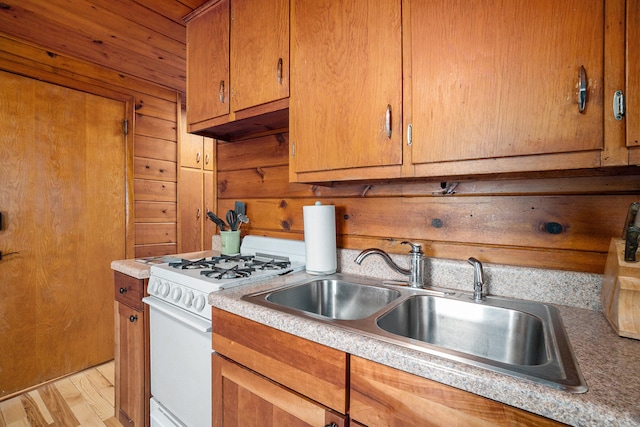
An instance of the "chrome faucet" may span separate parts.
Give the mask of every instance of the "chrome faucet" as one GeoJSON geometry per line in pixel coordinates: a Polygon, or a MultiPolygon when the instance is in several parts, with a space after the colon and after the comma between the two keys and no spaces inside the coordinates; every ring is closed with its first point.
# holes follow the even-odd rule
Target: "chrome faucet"
{"type": "Polygon", "coordinates": [[[410,268],[406,269],[399,266],[395,263],[385,251],[375,248],[366,249],[360,253],[354,261],[360,265],[364,259],[370,255],[376,254],[381,256],[390,268],[399,273],[404,275],[409,276],[409,287],[422,288],[424,284],[424,254],[421,249],[421,244],[417,244],[403,240],[402,244],[407,244],[411,246],[410,257],[410,268]]]}
{"type": "Polygon", "coordinates": [[[483,295],[484,277],[483,268],[481,262],[473,257],[468,259],[469,263],[474,266],[474,294],[473,298],[477,303],[483,299],[483,295]]]}

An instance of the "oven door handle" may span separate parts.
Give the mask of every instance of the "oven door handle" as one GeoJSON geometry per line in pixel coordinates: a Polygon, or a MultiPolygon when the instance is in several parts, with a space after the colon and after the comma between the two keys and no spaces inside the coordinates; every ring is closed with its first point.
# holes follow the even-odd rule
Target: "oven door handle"
{"type": "Polygon", "coordinates": [[[141,300],[150,307],[158,310],[182,323],[187,325],[201,332],[212,332],[212,327],[211,322],[200,318],[181,309],[166,303],[153,297],[146,297],[141,300]]]}

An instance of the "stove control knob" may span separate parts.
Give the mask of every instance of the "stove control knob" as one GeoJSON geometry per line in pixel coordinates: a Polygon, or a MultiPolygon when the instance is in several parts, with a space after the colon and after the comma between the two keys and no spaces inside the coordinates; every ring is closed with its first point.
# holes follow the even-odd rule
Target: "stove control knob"
{"type": "Polygon", "coordinates": [[[170,291],[170,287],[169,284],[163,281],[162,280],[160,284],[158,290],[160,295],[163,297],[167,297],[170,291]]]}
{"type": "Polygon", "coordinates": [[[193,304],[195,309],[199,312],[203,310],[205,306],[205,298],[203,295],[200,295],[196,296],[194,301],[193,304]]]}
{"type": "Polygon", "coordinates": [[[154,278],[150,279],[150,280],[148,288],[148,292],[151,294],[153,294],[157,293],[158,283],[158,279],[154,278]]]}
{"type": "Polygon", "coordinates": [[[193,292],[190,290],[189,290],[184,294],[183,298],[183,302],[186,307],[190,307],[191,306],[193,302],[194,296],[193,292]]]}
{"type": "Polygon", "coordinates": [[[179,302],[181,298],[182,294],[182,290],[180,287],[176,286],[177,287],[174,287],[171,293],[171,297],[175,302],[179,302]]]}

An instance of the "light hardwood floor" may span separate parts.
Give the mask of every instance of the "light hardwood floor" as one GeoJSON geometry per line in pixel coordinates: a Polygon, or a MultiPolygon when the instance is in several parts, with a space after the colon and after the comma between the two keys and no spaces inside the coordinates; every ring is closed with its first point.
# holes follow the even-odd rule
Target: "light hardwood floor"
{"type": "Polygon", "coordinates": [[[61,379],[20,395],[0,402],[0,427],[29,427],[52,426],[59,427],[90,426],[122,427],[114,415],[114,363],[112,361],[61,379]]]}

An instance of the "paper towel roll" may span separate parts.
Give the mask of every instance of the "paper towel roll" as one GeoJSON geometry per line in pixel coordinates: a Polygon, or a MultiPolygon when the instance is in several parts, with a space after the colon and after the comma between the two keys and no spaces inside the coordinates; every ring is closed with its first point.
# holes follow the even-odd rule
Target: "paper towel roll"
{"type": "Polygon", "coordinates": [[[306,259],[306,272],[310,274],[322,275],[335,273],[337,269],[336,240],[335,205],[322,205],[319,201],[313,206],[303,206],[304,228],[306,259]]]}

